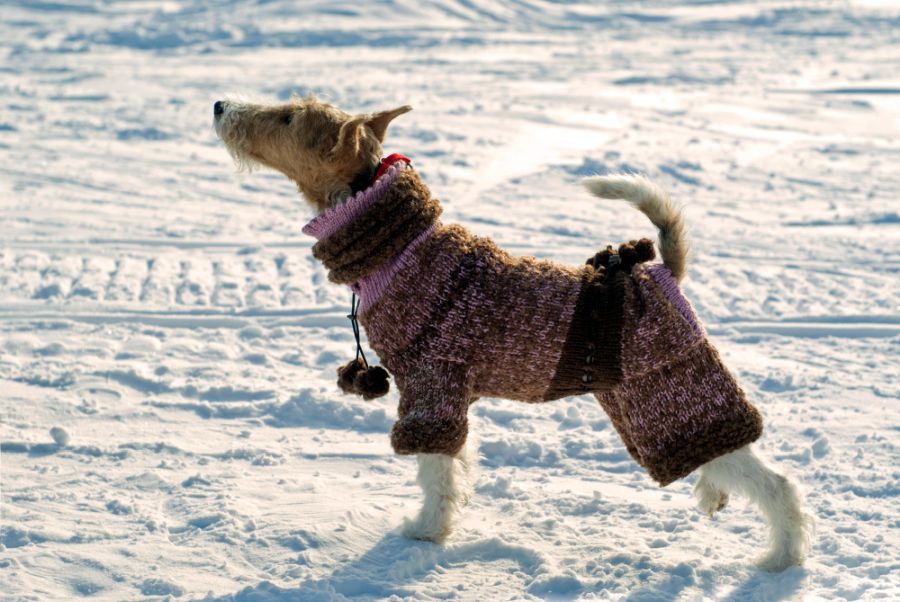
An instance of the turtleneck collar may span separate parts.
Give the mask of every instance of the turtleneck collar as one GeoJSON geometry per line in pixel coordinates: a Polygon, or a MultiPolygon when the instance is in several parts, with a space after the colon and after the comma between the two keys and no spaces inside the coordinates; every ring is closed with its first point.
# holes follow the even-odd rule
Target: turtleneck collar
{"type": "Polygon", "coordinates": [[[398,157],[403,160],[395,160],[386,165],[386,159],[382,161],[374,179],[369,186],[335,206],[328,208],[304,226],[302,232],[319,240],[323,240],[355,219],[383,197],[402,171],[407,168],[410,161],[401,155],[395,154],[388,158],[398,157]]]}
{"type": "Polygon", "coordinates": [[[313,247],[313,254],[329,270],[328,277],[333,282],[347,284],[359,294],[362,302],[360,311],[365,311],[378,297],[399,269],[406,264],[413,249],[430,236],[436,227],[441,210],[440,206],[402,155],[393,155],[382,161],[383,168],[369,187],[336,206],[331,207],[304,226],[303,232],[316,238],[318,242],[313,247]]]}

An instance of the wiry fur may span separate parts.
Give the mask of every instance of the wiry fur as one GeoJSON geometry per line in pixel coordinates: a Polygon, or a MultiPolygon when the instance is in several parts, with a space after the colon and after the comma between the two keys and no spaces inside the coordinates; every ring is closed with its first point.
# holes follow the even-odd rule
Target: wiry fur
{"type": "Polygon", "coordinates": [[[412,109],[407,106],[371,114],[351,115],[312,96],[296,98],[287,103],[271,106],[228,100],[222,101],[223,113],[215,117],[214,127],[240,168],[249,169],[256,165],[263,165],[278,170],[295,182],[302,193],[319,211],[341,202],[351,194],[350,184],[356,175],[375,166],[381,159],[381,145],[391,120],[412,109]]]}
{"type": "Polygon", "coordinates": [[[775,472],[768,467],[747,446],[707,463],[700,468],[700,477],[695,487],[695,491],[701,511],[712,516],[726,504],[730,493],[737,493],[746,497],[760,509],[769,524],[769,546],[767,552],[757,560],[757,565],[765,570],[780,571],[792,566],[802,564],[806,557],[814,530],[814,522],[811,516],[803,512],[800,494],[795,484],[786,477],[775,472]]]}
{"type": "Polygon", "coordinates": [[[686,272],[689,252],[689,243],[681,214],[666,192],[642,175],[617,174],[613,175],[584,178],[583,183],[592,193],[601,198],[626,200],[647,216],[658,229],[660,252],[664,263],[678,281],[682,280],[686,272]]]}
{"type": "Polygon", "coordinates": [[[404,521],[403,534],[409,538],[425,540],[441,543],[450,535],[457,521],[461,511],[470,501],[475,480],[478,461],[471,439],[455,457],[441,454],[419,454],[417,458],[419,467],[417,481],[422,488],[425,496],[422,507],[415,519],[404,521]]]}
{"type": "MultiPolygon", "coordinates": [[[[247,168],[259,164],[274,168],[296,182],[301,192],[319,212],[349,197],[352,178],[378,162],[387,128],[393,119],[411,109],[405,106],[372,114],[351,115],[308,96],[275,107],[236,101],[223,101],[224,112],[216,116],[215,129],[240,167],[247,168]]],[[[802,511],[799,492],[792,482],[765,466],[747,446],[702,465],[695,491],[701,511],[711,516],[724,507],[731,492],[744,495],[760,508],[770,527],[769,549],[758,564],[768,570],[781,570],[804,562],[813,528],[813,519],[802,511]]],[[[426,497],[417,518],[405,522],[404,533],[412,538],[443,542],[451,532],[461,510],[470,500],[477,462],[471,441],[455,456],[420,453],[418,479],[426,497]]],[[[611,175],[585,179],[585,186],[598,197],[627,200],[644,213],[658,229],[662,261],[679,281],[687,270],[689,244],[680,212],[662,189],[640,175],[611,175]]]]}

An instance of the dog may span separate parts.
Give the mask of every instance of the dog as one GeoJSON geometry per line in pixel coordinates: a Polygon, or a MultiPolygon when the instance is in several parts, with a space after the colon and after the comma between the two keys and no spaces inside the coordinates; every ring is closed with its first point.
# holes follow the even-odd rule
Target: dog
{"type": "Polygon", "coordinates": [[[382,147],[390,122],[412,109],[408,106],[372,113],[350,114],[311,96],[272,106],[224,100],[214,102],[214,129],[240,168],[271,167],[291,179],[318,214],[302,231],[318,239],[312,253],[327,267],[331,282],[348,285],[359,298],[350,315],[357,334],[357,359],[338,370],[341,389],[372,398],[388,392],[388,370],[368,364],[359,343],[357,320],[365,329],[371,346],[393,376],[400,393],[399,418],[390,435],[396,453],[417,455],[424,503],[416,518],[404,523],[405,536],[441,543],[448,537],[471,494],[476,461],[468,441],[467,407],[481,396],[540,402],[585,393],[596,395],[632,456],[662,487],[697,470],[695,492],[700,510],[711,516],[726,506],[730,493],[743,494],[759,507],[769,526],[769,544],[757,566],[775,572],[805,562],[813,527],[812,518],[804,512],[797,485],[762,462],[749,447],[762,433],[762,419],[724,366],[678,286],[687,271],[689,244],[680,211],[662,189],[640,175],[612,175],[587,178],[583,184],[598,198],[627,200],[656,226],[662,263],[656,263],[653,242],[643,239],[604,249],[578,268],[508,254],[487,239],[474,236],[460,226],[440,223],[440,206],[402,154],[383,158],[382,147]]]}

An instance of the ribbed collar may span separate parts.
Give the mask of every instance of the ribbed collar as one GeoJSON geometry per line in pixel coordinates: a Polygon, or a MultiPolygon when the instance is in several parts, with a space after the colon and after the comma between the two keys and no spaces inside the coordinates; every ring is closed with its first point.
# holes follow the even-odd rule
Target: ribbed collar
{"type": "Polygon", "coordinates": [[[328,270],[328,278],[333,282],[347,284],[361,297],[360,311],[364,312],[381,294],[397,272],[413,262],[413,250],[430,237],[439,223],[440,206],[407,162],[406,157],[398,156],[375,181],[371,186],[324,212],[304,226],[303,232],[319,240],[313,247],[313,254],[328,270]]]}
{"type": "Polygon", "coordinates": [[[380,169],[373,183],[367,188],[357,193],[336,206],[328,208],[304,226],[302,232],[319,240],[327,238],[354,220],[380,200],[385,194],[403,170],[407,168],[409,160],[403,161],[393,161],[384,172],[380,169]]]}

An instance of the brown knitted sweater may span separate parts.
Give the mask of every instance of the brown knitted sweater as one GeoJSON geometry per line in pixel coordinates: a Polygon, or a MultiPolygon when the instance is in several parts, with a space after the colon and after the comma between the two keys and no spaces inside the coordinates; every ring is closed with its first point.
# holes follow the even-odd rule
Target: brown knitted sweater
{"type": "Polygon", "coordinates": [[[330,280],[351,284],[363,299],[361,319],[371,346],[394,377],[400,394],[399,417],[390,437],[396,453],[456,453],[466,440],[468,405],[483,395],[536,403],[582,393],[595,393],[633,456],[662,486],[686,475],[705,462],[755,440],[761,433],[761,418],[721,363],[667,269],[660,265],[638,265],[610,276],[590,266],[571,267],[527,257],[512,257],[488,239],[474,236],[460,226],[439,224],[439,205],[411,168],[400,166],[378,180],[384,191],[363,202],[350,201],[341,216],[323,215],[304,229],[320,238],[313,252],[329,269],[330,280]]]}

